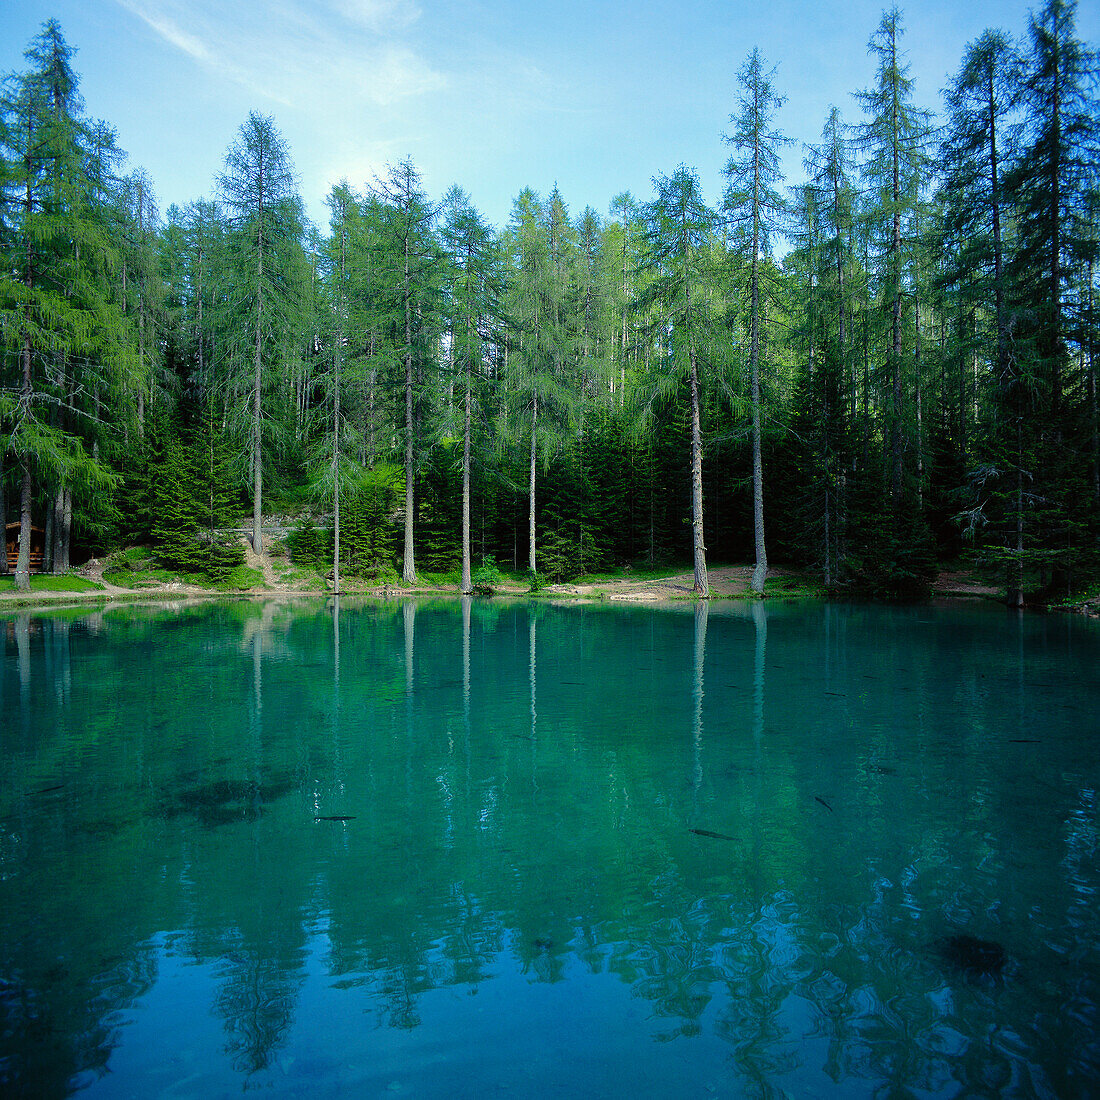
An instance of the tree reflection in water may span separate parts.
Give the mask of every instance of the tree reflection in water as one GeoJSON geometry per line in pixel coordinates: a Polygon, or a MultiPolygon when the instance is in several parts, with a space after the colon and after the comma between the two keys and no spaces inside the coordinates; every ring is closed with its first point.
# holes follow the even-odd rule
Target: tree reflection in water
{"type": "MultiPolygon", "coordinates": [[[[378,1041],[364,1019],[430,1044],[457,1027],[472,1045],[438,1047],[433,1065],[485,1058],[500,1047],[517,1066],[542,1048],[532,1004],[567,989],[577,1018],[610,980],[648,1007],[613,1048],[615,1020],[570,1051],[583,1062],[586,1040],[627,1073],[686,1041],[720,1086],[753,1095],[826,1088],[1077,1095],[1100,1068],[1092,1027],[1100,946],[1088,899],[1096,892],[1097,777],[1071,693],[1059,695],[1054,672],[1094,692],[1100,647],[1095,632],[1021,620],[1010,635],[962,616],[914,641],[902,611],[826,608],[810,612],[700,604],[686,614],[463,601],[349,606],[343,599],[297,608],[203,607],[170,613],[110,612],[95,626],[20,613],[9,630],[2,684],[6,735],[0,796],[0,1083],[12,1094],[57,1095],[94,1081],[128,1049],[126,1024],[143,1019],[169,959],[187,959],[186,979],[223,1020],[227,1071],[268,1088],[305,1087],[306,1052],[342,1037],[369,1067],[378,1041]],[[1005,944],[1004,980],[994,990],[944,970],[932,944],[960,932],[1005,944]],[[239,788],[268,792],[246,819],[169,812],[196,791],[239,788]],[[1031,749],[1037,705],[1043,707],[1043,752],[1031,749]],[[487,993],[509,988],[503,1009],[487,993]],[[493,1041],[477,1054],[481,1025],[493,1041]]],[[[356,1059],[330,1056],[325,1073],[356,1059]]]]}

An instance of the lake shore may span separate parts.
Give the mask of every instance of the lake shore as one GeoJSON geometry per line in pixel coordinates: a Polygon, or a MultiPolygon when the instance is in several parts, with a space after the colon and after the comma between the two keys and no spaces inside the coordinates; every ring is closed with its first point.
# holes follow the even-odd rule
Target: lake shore
{"type": "MultiPolygon", "coordinates": [[[[143,581],[131,588],[104,579],[104,563],[94,559],[72,573],[94,586],[80,591],[0,591],[0,607],[50,606],[106,602],[110,603],[200,599],[315,598],[332,595],[331,581],[321,588],[314,577],[307,583],[280,571],[280,562],[266,555],[260,557],[247,548],[247,565],[263,575],[264,583],[230,590],[174,581],[143,581]]],[[[660,577],[619,576],[548,585],[532,594],[526,585],[505,579],[494,588],[494,595],[641,603],[662,603],[693,599],[693,573],[682,572],[660,577]]],[[[967,572],[941,571],[933,585],[933,602],[981,601],[1000,602],[1004,593],[967,572]]],[[[408,595],[457,595],[457,586],[423,583],[411,586],[370,584],[358,578],[343,578],[342,596],[389,597],[408,595]]],[[[723,565],[707,570],[711,599],[749,599],[752,565],[723,565]]],[[[769,571],[767,598],[784,600],[822,597],[820,584],[801,573],[780,567],[769,571]]],[[[1100,616],[1100,598],[1095,597],[1059,610],[1100,616]]]]}

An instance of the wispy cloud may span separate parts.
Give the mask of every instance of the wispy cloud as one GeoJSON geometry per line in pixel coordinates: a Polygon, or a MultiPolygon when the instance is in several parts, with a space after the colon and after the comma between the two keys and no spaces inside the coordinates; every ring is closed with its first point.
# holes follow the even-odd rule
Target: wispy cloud
{"type": "Polygon", "coordinates": [[[262,0],[238,0],[231,4],[214,0],[116,0],[124,8],[136,16],[167,43],[221,77],[286,107],[311,110],[344,110],[365,105],[383,106],[445,87],[446,79],[404,36],[419,16],[419,9],[407,0],[329,0],[323,5],[296,0],[273,3],[262,0]]]}
{"type": "Polygon", "coordinates": [[[119,0],[120,4],[143,20],[146,24],[170,44],[196,60],[205,64],[214,64],[215,58],[200,38],[183,30],[176,22],[165,13],[152,10],[146,10],[144,6],[134,0],[119,0]]]}
{"type": "Polygon", "coordinates": [[[433,185],[443,186],[464,172],[472,185],[496,175],[512,180],[518,157],[545,155],[543,135],[554,136],[560,115],[587,120],[601,116],[601,100],[592,72],[578,71],[568,58],[544,58],[540,39],[517,34],[506,0],[491,0],[505,8],[472,0],[322,0],[114,0],[118,7],[140,22],[183,62],[183,72],[172,69],[165,77],[188,85],[167,90],[174,99],[201,95],[208,119],[222,105],[273,113],[281,130],[292,143],[307,208],[319,223],[328,220],[321,199],[335,181],[344,178],[362,188],[390,162],[412,155],[433,185]],[[189,66],[197,66],[204,74],[196,80],[189,66]]]}
{"type": "Polygon", "coordinates": [[[329,8],[350,22],[375,31],[385,31],[407,27],[420,18],[420,8],[409,0],[330,0],[329,8]]]}

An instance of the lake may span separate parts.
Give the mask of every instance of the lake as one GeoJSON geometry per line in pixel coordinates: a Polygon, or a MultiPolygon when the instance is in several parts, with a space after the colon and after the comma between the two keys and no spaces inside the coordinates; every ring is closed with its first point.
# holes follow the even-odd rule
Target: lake
{"type": "Polygon", "coordinates": [[[271,1096],[345,1097],[624,1096],[1095,1096],[1100,1088],[1100,922],[1097,918],[1100,624],[1069,616],[1022,615],[991,607],[905,609],[719,602],[663,608],[511,601],[316,601],[6,613],[0,710],[0,1091],[28,1097],[226,1097],[257,1089],[271,1096]]]}

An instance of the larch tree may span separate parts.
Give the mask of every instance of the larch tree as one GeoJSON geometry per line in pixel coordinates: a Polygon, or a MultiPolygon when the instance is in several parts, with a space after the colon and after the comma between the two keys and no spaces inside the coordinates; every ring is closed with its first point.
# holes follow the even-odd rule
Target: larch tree
{"type": "Polygon", "coordinates": [[[1096,113],[1095,92],[1099,72],[1095,53],[1076,37],[1075,18],[1076,4],[1071,0],[1051,0],[1030,20],[1031,52],[1018,95],[1025,114],[1023,143],[1006,183],[1016,203],[1019,239],[1012,265],[1017,309],[1033,316],[1032,354],[1044,374],[1053,413],[1059,412],[1067,357],[1067,296],[1075,262],[1091,248],[1092,239],[1087,210],[1087,197],[1096,180],[1099,125],[1096,113]]]}
{"type": "Polygon", "coordinates": [[[1007,351],[1005,275],[1005,223],[1007,214],[1003,167],[1009,160],[1009,137],[1015,91],[1020,72],[1020,59],[1014,43],[1002,31],[988,30],[967,47],[961,66],[945,94],[948,111],[948,124],[940,155],[942,169],[941,194],[945,209],[946,233],[957,247],[958,281],[982,294],[982,311],[992,319],[996,374],[1004,374],[1007,351]]]}
{"type": "Polygon", "coordinates": [[[536,534],[537,470],[540,453],[545,457],[560,441],[563,426],[573,417],[574,393],[563,372],[569,358],[563,294],[569,283],[562,278],[565,261],[562,217],[554,218],[553,209],[545,207],[536,193],[527,187],[516,198],[505,243],[510,265],[505,307],[513,333],[514,351],[509,354],[505,379],[505,420],[527,434],[528,532],[528,571],[537,575],[536,534]],[[555,222],[559,233],[554,237],[555,222]]]}
{"type": "Polygon", "coordinates": [[[71,60],[74,51],[68,46],[56,21],[50,19],[25,53],[31,69],[7,80],[2,105],[3,206],[6,212],[0,274],[0,324],[7,360],[17,363],[17,376],[0,401],[0,422],[20,471],[20,529],[15,581],[17,589],[29,590],[32,510],[35,480],[55,487],[55,500],[61,500],[63,562],[67,561],[72,482],[102,483],[107,474],[94,454],[88,454],[75,427],[88,413],[76,404],[76,370],[102,362],[118,366],[125,362],[121,317],[111,300],[107,274],[113,262],[113,249],[102,230],[95,204],[95,166],[71,60]]]}
{"type": "Polygon", "coordinates": [[[405,505],[402,579],[405,584],[415,583],[415,485],[417,469],[417,394],[417,367],[423,368],[428,356],[427,348],[432,327],[436,321],[440,257],[434,230],[436,211],[424,191],[419,173],[410,159],[391,167],[386,177],[376,182],[375,193],[388,212],[385,221],[389,248],[384,254],[392,267],[393,285],[396,289],[396,315],[403,368],[405,505]]]}
{"type": "Polygon", "coordinates": [[[353,228],[358,212],[358,201],[345,181],[333,188],[327,200],[330,212],[330,236],[326,243],[325,256],[327,299],[323,302],[327,312],[327,336],[331,351],[331,372],[328,389],[331,399],[331,432],[325,441],[332,445],[327,464],[327,489],[333,501],[333,580],[335,593],[340,593],[341,520],[341,483],[346,480],[341,445],[342,418],[341,403],[346,350],[350,343],[350,326],[353,291],[351,257],[353,228]]]}
{"type": "Polygon", "coordinates": [[[762,595],[767,574],[764,521],[761,404],[761,363],[762,291],[766,295],[770,289],[765,281],[763,259],[770,255],[770,243],[787,216],[787,204],[778,189],[783,182],[778,153],[790,141],[775,128],[774,117],[785,101],[773,88],[771,80],[776,70],[768,71],[758,49],[753,50],[739,71],[738,113],[729,118],[735,129],[725,139],[734,150],[724,169],[727,183],[723,206],[734,228],[734,243],[748,272],[748,365],[750,378],[752,419],[752,474],[755,564],[751,580],[752,591],[762,595]]]}
{"type": "Polygon", "coordinates": [[[704,539],[701,408],[701,379],[713,348],[715,324],[707,306],[706,283],[714,278],[710,239],[718,219],[704,201],[698,175],[682,165],[670,176],[655,176],[656,198],[645,206],[645,243],[641,266],[650,279],[637,303],[642,312],[652,311],[651,336],[663,329],[665,351],[640,390],[643,418],[647,418],[660,398],[676,399],[687,384],[690,421],[690,459],[693,590],[699,597],[709,597],[704,539]]]}
{"type": "Polygon", "coordinates": [[[156,370],[154,360],[160,343],[157,332],[158,313],[163,295],[156,247],[159,228],[159,215],[151,181],[143,170],[137,169],[122,181],[121,194],[123,202],[123,286],[124,306],[136,330],[137,342],[137,371],[133,383],[137,424],[139,436],[143,433],[146,411],[155,383],[156,370]]]}
{"type": "Polygon", "coordinates": [[[575,269],[576,351],[580,375],[579,382],[586,396],[593,397],[613,389],[614,381],[610,374],[611,352],[614,342],[614,321],[608,333],[612,292],[611,272],[609,267],[604,230],[599,217],[591,207],[586,207],[577,222],[577,248],[575,269]]]}
{"type": "Polygon", "coordinates": [[[904,31],[900,12],[896,7],[884,13],[880,25],[869,41],[868,50],[879,59],[876,86],[857,94],[869,118],[857,129],[856,145],[869,155],[864,170],[873,193],[869,198],[868,214],[878,250],[879,280],[882,303],[888,319],[888,340],[884,355],[888,393],[887,442],[890,499],[896,511],[902,507],[906,443],[906,417],[903,360],[905,273],[903,239],[926,177],[929,113],[913,105],[913,84],[900,42],[904,31]]]}
{"type": "Polygon", "coordinates": [[[443,201],[443,219],[440,228],[441,243],[449,262],[452,358],[462,393],[462,557],[460,591],[464,595],[472,593],[471,538],[471,481],[473,416],[482,388],[487,327],[499,289],[495,269],[495,243],[492,232],[472,204],[468,195],[456,186],[449,190],[443,201]]]}
{"type": "Polygon", "coordinates": [[[232,226],[236,273],[227,289],[234,330],[234,358],[238,364],[238,377],[244,378],[245,362],[251,359],[250,432],[253,501],[252,546],[257,554],[263,553],[262,530],[263,457],[264,420],[262,403],[265,373],[285,351],[287,331],[295,323],[300,304],[300,284],[294,275],[294,267],[302,262],[303,213],[289,151],[271,117],[252,112],[242,125],[237,138],[228,151],[219,184],[222,205],[232,226]]]}
{"type": "MultiPolygon", "coordinates": [[[[638,205],[629,191],[618,194],[611,202],[609,210],[612,220],[607,229],[609,244],[615,256],[611,262],[615,273],[613,296],[613,305],[618,314],[618,329],[615,341],[614,359],[617,366],[620,406],[624,403],[628,360],[636,351],[634,335],[631,329],[632,304],[637,296],[634,281],[637,268],[642,224],[638,205]]],[[[612,390],[616,382],[612,378],[612,390]]]]}
{"type": "MultiPolygon", "coordinates": [[[[988,30],[968,46],[959,70],[945,94],[949,122],[941,149],[942,253],[945,259],[944,281],[951,287],[957,334],[954,351],[957,361],[957,444],[964,456],[968,448],[966,383],[967,360],[975,361],[982,349],[989,349],[987,355],[1000,425],[993,434],[1001,438],[1004,469],[1013,483],[1001,493],[1010,502],[1004,512],[1012,530],[1007,603],[1022,607],[1026,463],[1023,451],[1024,396],[1018,376],[1019,361],[1010,341],[1006,272],[1006,227],[1011,211],[1004,185],[1004,165],[1011,162],[1011,126],[1021,61],[1014,43],[1001,31],[988,30]]],[[[974,405],[979,396],[974,379],[974,405]]],[[[988,479],[979,475],[984,491],[988,479]]]]}
{"type": "Polygon", "coordinates": [[[827,587],[839,582],[845,552],[844,537],[847,521],[847,497],[850,451],[848,436],[855,413],[858,383],[853,346],[853,280],[852,235],[855,200],[850,151],[838,110],[831,107],[819,144],[810,147],[804,162],[809,181],[799,193],[801,249],[806,253],[807,271],[803,278],[804,324],[813,325],[807,366],[813,418],[809,428],[815,444],[821,475],[822,560],[827,587]]]}
{"type": "Polygon", "coordinates": [[[1088,507],[1081,493],[1078,448],[1084,444],[1085,387],[1074,387],[1071,377],[1074,337],[1075,279],[1098,247],[1089,210],[1100,161],[1100,129],[1095,96],[1100,73],[1096,54],[1077,37],[1073,0],[1049,0],[1030,22],[1031,49],[1018,95],[1024,115],[1020,153],[1004,182],[1014,201],[1018,239],[1008,267],[1015,331],[1017,402],[1027,406],[1027,417],[1020,413],[1021,451],[1031,450],[1032,498],[1027,509],[1033,520],[1037,542],[1031,555],[1050,585],[1064,591],[1071,580],[1074,555],[1066,551],[1080,540],[1072,534],[1088,507]]]}

